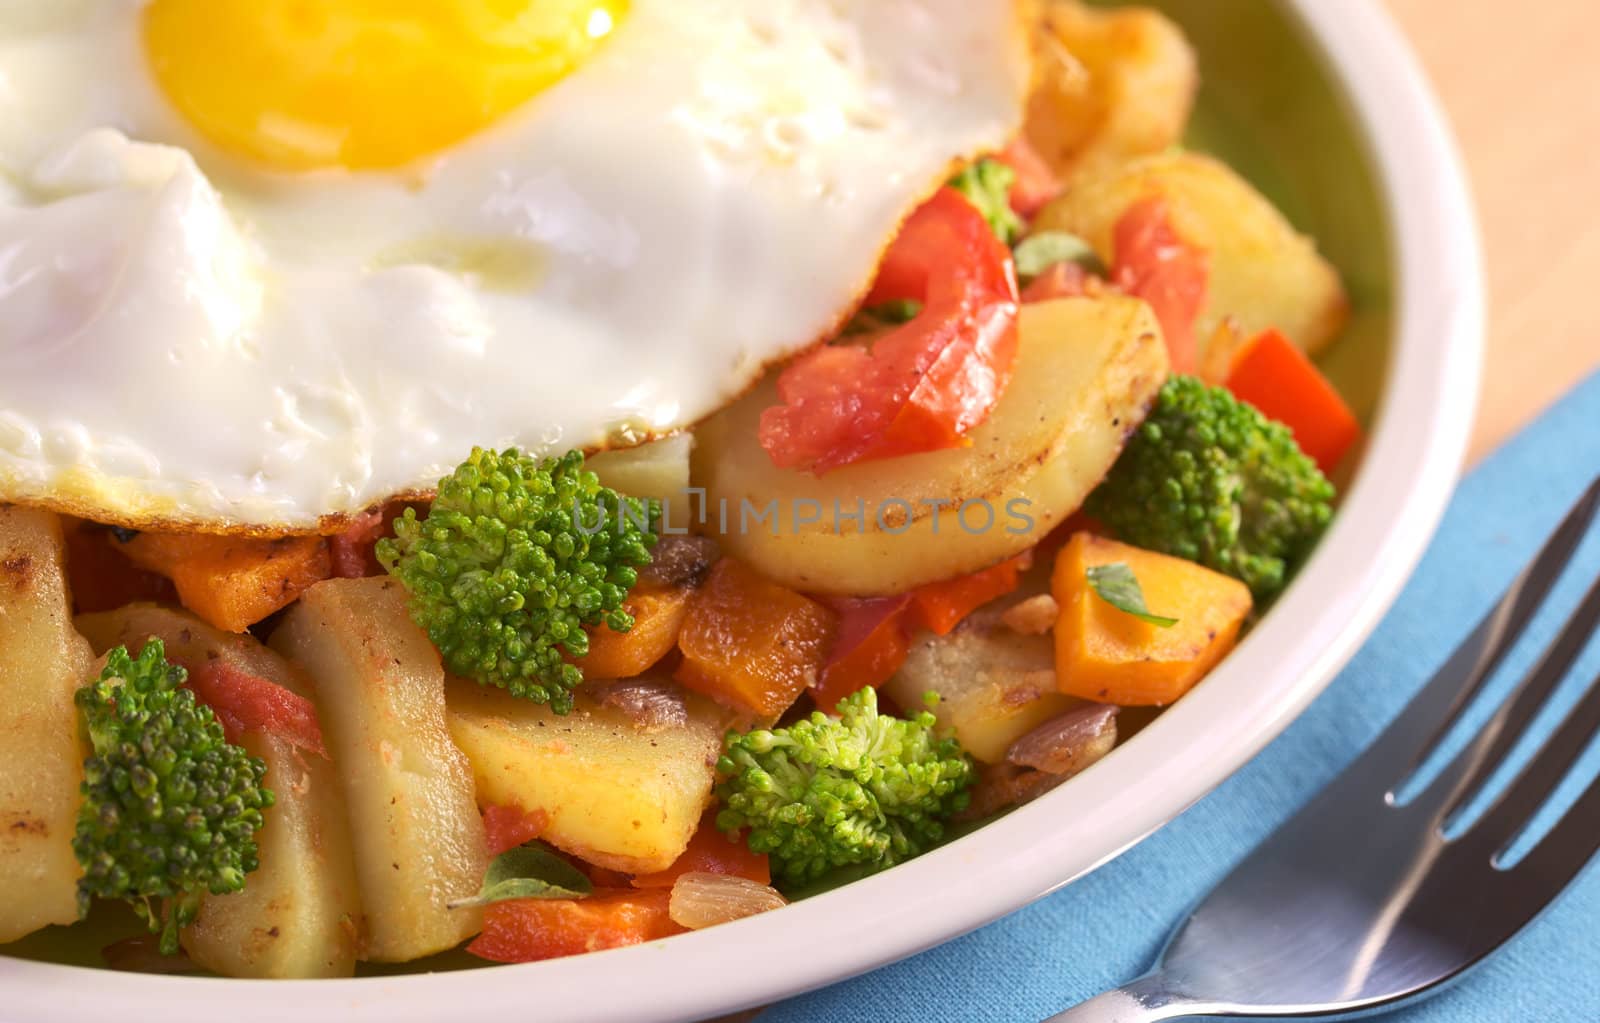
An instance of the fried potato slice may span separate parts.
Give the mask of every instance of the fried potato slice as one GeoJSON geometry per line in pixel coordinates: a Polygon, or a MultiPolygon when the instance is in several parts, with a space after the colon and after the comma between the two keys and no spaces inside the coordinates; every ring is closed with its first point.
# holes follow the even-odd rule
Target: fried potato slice
{"type": "Polygon", "coordinates": [[[490,858],[476,802],[471,766],[451,738],[446,722],[445,676],[438,652],[408,614],[405,587],[386,577],[328,580],[308,589],[272,635],[271,647],[310,674],[329,753],[337,767],[348,812],[358,882],[367,926],[364,959],[403,962],[450,948],[479,930],[481,911],[448,908],[448,902],[478,893],[490,858]]]}
{"type": "MultiPolygon", "coordinates": [[[[268,732],[247,731],[237,738],[240,745],[267,764],[265,783],[275,797],[257,837],[260,865],[239,892],[205,898],[196,921],[179,935],[184,948],[196,963],[223,976],[257,978],[302,978],[351,976],[359,947],[360,907],[343,798],[332,761],[299,748],[288,738],[268,732]]],[[[196,671],[218,664],[310,698],[310,684],[305,675],[251,637],[222,632],[183,611],[140,603],[113,611],[79,616],[77,624],[99,654],[120,644],[136,652],[152,637],[162,640],[168,660],[196,671]]]]}
{"type": "Polygon", "coordinates": [[[778,402],[772,377],[698,428],[694,480],[707,491],[708,529],[718,533],[724,548],[770,579],[800,592],[868,596],[906,592],[916,586],[977,571],[1028,549],[1078,507],[1111,466],[1167,376],[1168,360],[1159,326],[1146,303],[1130,297],[1064,298],[1022,306],[1015,376],[987,420],[968,432],[968,446],[851,465],[820,476],[776,467],[757,439],[761,411],[778,402]]]}
{"type": "Polygon", "coordinates": [[[0,894],[0,943],[12,941],[49,924],[70,924],[78,919],[76,884],[81,872],[70,844],[76,825],[84,755],[74,695],[93,670],[90,646],[73,627],[64,564],[64,541],[60,520],[51,512],[0,505],[0,894]]]}

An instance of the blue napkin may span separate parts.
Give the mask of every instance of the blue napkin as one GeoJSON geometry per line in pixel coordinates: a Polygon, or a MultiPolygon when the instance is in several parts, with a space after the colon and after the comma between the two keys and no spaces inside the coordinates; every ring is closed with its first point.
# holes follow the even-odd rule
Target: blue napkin
{"type": "MultiPolygon", "coordinates": [[[[1088,877],[987,927],[903,962],[773,1007],[759,1021],[1031,1023],[1145,971],[1181,914],[1254,846],[1362,750],[1433,671],[1543,542],[1548,531],[1600,470],[1600,375],[1596,374],[1463,480],[1428,554],[1397,604],[1361,652],[1305,714],[1238,774],[1162,831],[1088,877]]],[[[1398,1023],[1475,1023],[1482,1020],[1590,1023],[1600,1018],[1600,870],[1599,866],[1582,875],[1557,904],[1490,961],[1439,996],[1386,1017],[1398,1023]]],[[[1565,616],[1600,567],[1600,539],[1592,535],[1535,624],[1535,634],[1515,651],[1499,678],[1502,687],[1524,668],[1565,616]]],[[[1560,695],[1570,702],[1600,670],[1600,641],[1593,642],[1560,695]]],[[[1573,796],[1587,780],[1580,766],[1563,790],[1573,796]]]]}

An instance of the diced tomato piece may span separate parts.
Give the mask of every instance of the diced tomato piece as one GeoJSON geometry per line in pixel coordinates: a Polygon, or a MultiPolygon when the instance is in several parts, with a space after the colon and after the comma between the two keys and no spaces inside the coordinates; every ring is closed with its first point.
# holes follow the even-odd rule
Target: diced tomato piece
{"type": "Polygon", "coordinates": [[[911,594],[881,598],[832,598],[826,602],[839,615],[840,625],[829,659],[811,696],[819,707],[830,714],[840,701],[866,687],[877,687],[894,675],[905,660],[909,647],[909,637],[903,615],[912,602],[911,594]]]}
{"type": "Polygon", "coordinates": [[[1063,262],[1054,264],[1030,281],[1021,294],[1021,301],[1026,304],[1068,297],[1078,297],[1086,294],[1089,273],[1076,263],[1063,262]]]}
{"type": "Polygon", "coordinates": [[[912,592],[909,613],[917,623],[939,635],[946,635],[962,620],[983,604],[1012,592],[1018,587],[1020,574],[1032,564],[1032,550],[970,575],[925,585],[912,592]]]}
{"type": "Polygon", "coordinates": [[[709,817],[704,821],[691,839],[687,848],[672,865],[660,872],[633,877],[631,884],[638,888],[670,888],[683,873],[706,872],[745,878],[763,884],[772,883],[768,855],[751,852],[742,840],[733,838],[716,828],[709,817]]]}
{"type": "Polygon", "coordinates": [[[198,700],[215,712],[230,742],[235,742],[245,732],[261,732],[285,739],[298,748],[326,757],[325,745],[314,705],[307,699],[277,684],[250,674],[224,660],[214,660],[198,666],[190,666],[187,684],[198,700]]]}
{"type": "Polygon", "coordinates": [[[823,346],[795,360],[777,379],[781,404],[763,411],[759,440],[777,466],[822,473],[851,463],[959,446],[966,432],[987,417],[1010,379],[1017,348],[1018,291],[1010,255],[975,208],[954,189],[943,188],[909,217],[886,254],[868,303],[914,298],[923,304],[916,318],[879,336],[869,348],[844,345],[823,346]]]}
{"type": "Polygon", "coordinates": [[[839,701],[865,687],[877,687],[894,675],[903,663],[909,650],[910,630],[921,627],[943,636],[980,606],[1017,589],[1020,574],[1032,564],[1032,550],[970,575],[924,585],[906,594],[884,598],[829,598],[827,604],[838,614],[840,623],[833,649],[812,694],[817,706],[830,712],[839,701]]]}
{"type": "Polygon", "coordinates": [[[487,844],[491,855],[495,856],[533,840],[543,833],[549,822],[549,815],[542,809],[527,811],[518,805],[491,804],[481,809],[487,844]]]}
{"type": "Polygon", "coordinates": [[[379,540],[393,535],[393,523],[408,507],[416,510],[419,517],[426,517],[431,502],[422,499],[393,500],[382,507],[355,517],[345,531],[328,538],[334,578],[358,578],[380,575],[384,572],[375,555],[375,546],[379,540]]]}
{"type": "Polygon", "coordinates": [[[1111,279],[1126,292],[1144,299],[1152,308],[1162,328],[1174,373],[1194,373],[1198,365],[1194,322],[1206,303],[1210,269],[1209,253],[1183,241],[1172,225],[1166,200],[1157,196],[1136,203],[1121,216],[1114,228],[1115,256],[1111,279]]]}
{"type": "Polygon", "coordinates": [[[1015,178],[1009,193],[1009,204],[1017,214],[1026,219],[1031,219],[1062,191],[1061,184],[1045,160],[1023,137],[1018,136],[999,155],[999,159],[1013,169],[1015,178]]]}
{"type": "Polygon", "coordinates": [[[1236,397],[1256,407],[1269,418],[1283,422],[1291,429],[1300,447],[1326,473],[1332,473],[1361,435],[1360,424],[1340,394],[1306,355],[1278,330],[1269,330],[1254,338],[1235,360],[1225,385],[1236,397]]]}
{"type": "Polygon", "coordinates": [[[510,900],[485,907],[483,931],[466,947],[471,954],[496,962],[530,962],[643,943],[683,932],[669,917],[670,888],[598,891],[582,900],[510,900]]]}
{"type": "Polygon", "coordinates": [[[385,515],[386,509],[376,509],[357,516],[346,530],[329,538],[333,574],[334,578],[359,578],[382,574],[382,569],[377,560],[374,550],[376,543],[389,529],[389,520],[385,515]]]}

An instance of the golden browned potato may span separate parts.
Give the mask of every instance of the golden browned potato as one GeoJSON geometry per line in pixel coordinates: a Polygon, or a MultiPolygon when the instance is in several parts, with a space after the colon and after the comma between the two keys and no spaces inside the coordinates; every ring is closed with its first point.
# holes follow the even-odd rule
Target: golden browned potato
{"type": "Polygon", "coordinates": [[[81,872],[71,847],[77,816],[84,755],[73,695],[92,672],[90,645],[73,629],[64,568],[64,543],[60,522],[54,513],[0,505],[0,943],[11,941],[49,924],[67,924],[77,920],[76,882],[81,872]]]}
{"type": "MultiPolygon", "coordinates": [[[[225,976],[260,978],[338,977],[352,975],[359,947],[360,905],[345,809],[337,773],[330,759],[299,749],[281,736],[247,731],[238,742],[267,765],[265,783],[275,797],[257,837],[260,867],[248,876],[242,892],[204,898],[197,920],[180,934],[183,947],[197,964],[225,976]]],[[[311,694],[307,678],[252,637],[221,632],[188,613],[152,605],[133,605],[114,611],[81,616],[77,624],[99,653],[122,644],[135,653],[152,637],[162,640],[168,660],[194,668],[216,661],[309,698],[311,694]]]]}
{"type": "Polygon", "coordinates": [[[1195,54],[1178,27],[1158,12],[1141,8],[1095,9],[1073,0],[1045,3],[1036,36],[1037,81],[1029,104],[1024,133],[1030,143],[1063,179],[1167,148],[1181,140],[1191,113],[1199,80],[1195,54]]]}
{"type": "Polygon", "coordinates": [[[1265,198],[1228,166],[1210,157],[1192,152],[1176,152],[1150,157],[1085,177],[1040,213],[1035,230],[1064,230],[1083,236],[1108,263],[1113,257],[1114,225],[1129,207],[1149,196],[1166,198],[1173,224],[1182,238],[1210,252],[1211,271],[1207,303],[1196,323],[1196,336],[1203,347],[1229,316],[1246,338],[1274,326],[1305,350],[1316,352],[1333,340],[1348,319],[1348,301],[1336,270],[1319,254],[1313,241],[1298,232],[1265,198]]]}
{"type": "Polygon", "coordinates": [[[514,805],[547,814],[549,822],[541,837],[559,848],[598,865],[629,873],[649,873],[665,869],[684,851],[711,799],[714,770],[724,728],[724,713],[701,699],[664,691],[663,699],[673,701],[672,717],[656,725],[638,720],[622,707],[598,704],[588,693],[594,682],[581,687],[572,714],[557,717],[549,708],[465,681],[453,681],[448,691],[452,735],[473,764],[479,797],[486,804],[514,805]]]}
{"type": "Polygon", "coordinates": [[[1048,635],[1021,635],[999,623],[998,615],[978,614],[944,637],[922,632],[913,638],[907,658],[897,674],[883,686],[885,692],[908,711],[921,710],[927,691],[940,695],[933,711],[942,728],[951,729],[962,746],[976,759],[990,764],[1002,762],[1013,742],[1044,722],[1076,708],[1083,702],[1060,693],[1056,680],[1053,639],[1048,635]]]}
{"type": "Polygon", "coordinates": [[[313,682],[324,736],[342,782],[367,930],[363,957],[381,961],[407,961],[449,948],[479,930],[482,915],[474,909],[447,909],[447,903],[478,893],[489,859],[470,766],[451,739],[446,723],[443,668],[436,648],[408,616],[404,586],[384,577],[319,582],[301,597],[272,636],[271,647],[306,670],[313,682]]]}
{"type": "Polygon", "coordinates": [[[713,521],[722,507],[728,511],[728,528],[718,536],[726,550],[784,586],[806,592],[868,596],[903,592],[918,585],[978,570],[1026,550],[1075,509],[1109,469],[1167,375],[1167,356],[1158,324],[1143,301],[1116,297],[1063,299],[1023,306],[1014,376],[989,418],[969,433],[970,446],[847,466],[819,477],[775,467],[756,437],[760,413],[778,401],[773,377],[698,428],[694,466],[695,483],[707,489],[713,521]]]}

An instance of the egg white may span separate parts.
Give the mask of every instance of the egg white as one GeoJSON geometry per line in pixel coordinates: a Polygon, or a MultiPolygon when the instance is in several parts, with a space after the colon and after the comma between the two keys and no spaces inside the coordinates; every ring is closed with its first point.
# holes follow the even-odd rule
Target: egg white
{"type": "Polygon", "coordinates": [[[137,4],[128,0],[0,0],[0,499],[48,503],[105,521],[221,529],[309,529],[398,493],[424,491],[475,445],[518,445],[539,453],[682,428],[733,399],[768,365],[824,337],[859,298],[897,224],[959,160],[1000,147],[1019,123],[1029,73],[1025,32],[1010,0],[637,0],[611,40],[573,74],[482,134],[401,172],[282,174],[256,169],[209,147],[164,100],[144,63],[137,4]]]}

